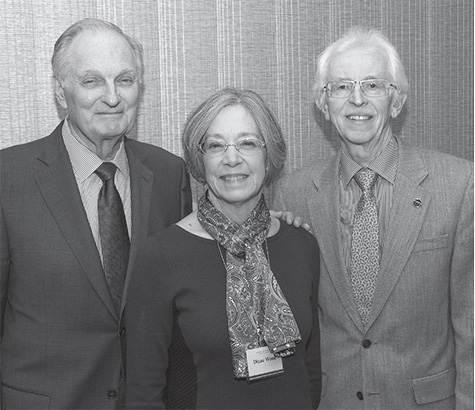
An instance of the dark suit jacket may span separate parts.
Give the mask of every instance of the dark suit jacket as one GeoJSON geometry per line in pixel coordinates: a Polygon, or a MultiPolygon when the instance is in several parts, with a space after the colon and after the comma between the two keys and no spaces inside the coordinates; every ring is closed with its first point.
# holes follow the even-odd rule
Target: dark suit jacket
{"type": "Polygon", "coordinates": [[[473,163],[453,156],[408,146],[399,141],[399,161],[388,230],[384,243],[380,269],[367,328],[363,326],[353,295],[340,241],[339,154],[287,175],[281,183],[274,208],[290,210],[311,224],[312,231],[318,240],[321,254],[321,267],[319,293],[322,367],[323,375],[322,396],[319,409],[427,409],[473,408],[473,183],[473,163]]]}
{"type": "MultiPolygon", "coordinates": [[[[0,151],[0,239],[1,253],[0,290],[1,314],[0,318],[1,342],[1,396],[2,408],[67,409],[102,409],[117,408],[124,385],[125,361],[120,350],[125,348],[126,332],[123,323],[125,296],[122,304],[121,315],[117,314],[107,286],[98,252],[91,231],[66,149],[62,140],[61,123],[49,137],[0,151]]],[[[125,147],[130,167],[132,220],[131,251],[125,289],[126,294],[139,241],[150,234],[160,231],[179,220],[191,211],[191,194],[188,175],[181,159],[163,149],[125,138],[125,147]]]]}

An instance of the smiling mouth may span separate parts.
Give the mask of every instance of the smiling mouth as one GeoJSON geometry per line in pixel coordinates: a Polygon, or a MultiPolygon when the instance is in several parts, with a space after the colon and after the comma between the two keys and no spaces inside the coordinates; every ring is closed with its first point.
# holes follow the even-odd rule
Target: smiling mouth
{"type": "Polygon", "coordinates": [[[243,180],[247,178],[247,175],[243,175],[242,174],[238,175],[224,175],[219,178],[225,181],[229,181],[231,182],[235,181],[239,181],[243,180]]]}
{"type": "Polygon", "coordinates": [[[372,119],[373,117],[374,116],[366,115],[347,115],[346,118],[353,121],[367,121],[372,119]]]}

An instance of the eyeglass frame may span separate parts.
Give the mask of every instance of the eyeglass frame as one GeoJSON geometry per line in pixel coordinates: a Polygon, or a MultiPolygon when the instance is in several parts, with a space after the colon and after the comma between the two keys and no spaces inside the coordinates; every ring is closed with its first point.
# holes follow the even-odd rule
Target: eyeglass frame
{"type": "Polygon", "coordinates": [[[355,81],[353,80],[340,80],[330,81],[323,87],[323,91],[325,91],[326,95],[331,98],[342,99],[348,98],[352,95],[355,90],[356,84],[359,84],[361,92],[368,98],[377,98],[388,95],[389,91],[392,87],[397,90],[399,88],[394,84],[385,79],[381,79],[375,78],[373,79],[368,79],[355,81]],[[363,88],[361,87],[361,83],[371,82],[372,81],[384,81],[387,85],[385,89],[386,91],[385,93],[378,96],[373,96],[367,95],[363,88]],[[330,95],[331,89],[328,87],[330,83],[334,83],[336,82],[343,82],[352,84],[352,89],[348,96],[344,96],[340,97],[330,95]]]}
{"type": "Polygon", "coordinates": [[[249,156],[253,156],[258,154],[262,149],[266,147],[266,143],[261,140],[257,138],[247,138],[239,141],[235,144],[227,144],[224,140],[220,139],[213,140],[224,144],[224,151],[220,153],[214,154],[210,154],[205,152],[203,148],[203,144],[206,144],[207,140],[197,144],[200,151],[205,155],[209,157],[217,157],[226,153],[229,146],[234,146],[238,153],[242,155],[249,156]],[[239,151],[241,149],[237,147],[245,141],[257,141],[260,146],[259,150],[252,154],[239,151]]]}

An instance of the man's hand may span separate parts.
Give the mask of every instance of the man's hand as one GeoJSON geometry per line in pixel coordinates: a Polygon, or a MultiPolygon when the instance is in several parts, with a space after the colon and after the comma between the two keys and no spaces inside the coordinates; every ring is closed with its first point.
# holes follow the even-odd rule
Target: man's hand
{"type": "Polygon", "coordinates": [[[308,231],[310,231],[310,225],[306,223],[303,223],[301,218],[297,216],[298,217],[294,217],[293,213],[289,211],[278,211],[270,210],[271,215],[281,220],[285,221],[288,225],[292,225],[298,228],[302,227],[303,228],[308,231]]]}

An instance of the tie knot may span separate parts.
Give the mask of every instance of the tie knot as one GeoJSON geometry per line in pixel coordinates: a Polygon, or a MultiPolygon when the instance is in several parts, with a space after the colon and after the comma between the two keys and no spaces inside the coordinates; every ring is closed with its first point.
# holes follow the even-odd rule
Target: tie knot
{"type": "Polygon", "coordinates": [[[117,169],[116,165],[110,162],[104,162],[97,168],[95,172],[102,180],[104,182],[108,180],[113,178],[117,169]]]}
{"type": "Polygon", "coordinates": [[[363,192],[366,192],[372,189],[378,177],[378,174],[374,172],[374,171],[368,168],[364,168],[355,174],[354,178],[360,188],[363,192]]]}

